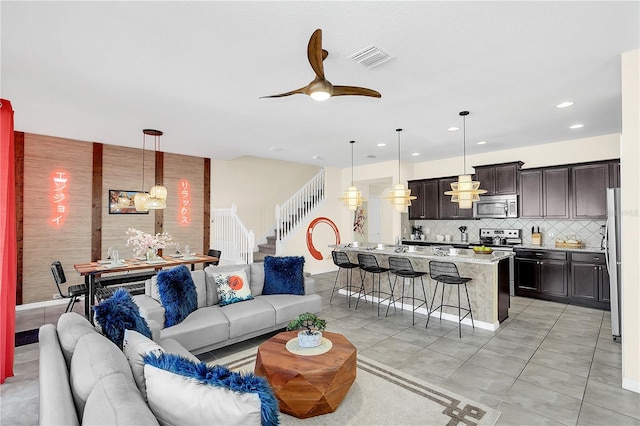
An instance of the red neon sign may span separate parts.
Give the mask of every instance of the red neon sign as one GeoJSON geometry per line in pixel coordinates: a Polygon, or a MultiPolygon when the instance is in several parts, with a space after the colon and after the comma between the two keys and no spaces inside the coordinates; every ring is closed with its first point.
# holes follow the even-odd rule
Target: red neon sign
{"type": "Polygon", "coordinates": [[[178,223],[181,226],[188,226],[191,222],[190,218],[191,208],[191,186],[189,181],[183,178],[179,183],[179,200],[178,223]]]}
{"type": "Polygon", "coordinates": [[[57,228],[61,227],[64,223],[68,210],[68,192],[67,192],[69,180],[69,175],[67,171],[63,170],[57,170],[52,173],[51,178],[52,188],[50,197],[50,201],[52,208],[52,218],[48,221],[51,225],[57,228]]]}

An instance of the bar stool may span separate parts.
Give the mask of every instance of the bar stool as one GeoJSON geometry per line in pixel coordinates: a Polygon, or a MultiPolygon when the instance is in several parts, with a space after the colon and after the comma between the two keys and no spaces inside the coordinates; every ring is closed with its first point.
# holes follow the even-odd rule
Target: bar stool
{"type": "MultiPolygon", "coordinates": [[[[414,271],[411,262],[408,258],[391,256],[389,258],[389,264],[391,273],[395,275],[393,286],[394,289],[399,276],[402,280],[402,290],[400,299],[393,299],[394,309],[395,307],[395,302],[399,300],[402,305],[405,299],[410,299],[412,303],[412,317],[413,325],[415,325],[415,311],[422,306],[426,306],[428,313],[426,314],[430,315],[430,312],[423,280],[422,276],[427,274],[427,272],[414,271]],[[423,296],[423,298],[416,298],[415,293],[415,278],[420,278],[423,296]],[[405,296],[405,279],[411,279],[412,287],[412,297],[405,296]],[[422,302],[418,305],[415,305],[416,301],[422,302]]],[[[389,308],[390,304],[387,308],[387,316],[389,308]]]]}
{"type": "Polygon", "coordinates": [[[389,300],[389,304],[393,302],[393,289],[388,272],[390,268],[380,267],[375,256],[370,254],[364,254],[360,253],[358,256],[358,260],[361,277],[361,285],[355,309],[357,309],[360,298],[364,295],[365,303],[367,294],[371,294],[372,300],[373,302],[373,296],[375,292],[375,276],[378,275],[378,317],[380,314],[380,303],[389,300]],[[382,293],[381,288],[381,274],[385,274],[386,272],[389,284],[390,293],[382,293]],[[364,282],[367,273],[372,273],[372,287],[370,292],[365,293],[364,282]],[[382,300],[382,294],[390,296],[382,300]]]}
{"type": "MultiPolygon", "coordinates": [[[[438,287],[439,282],[443,284],[442,288],[441,305],[435,308],[440,310],[440,321],[442,318],[442,308],[447,307],[458,308],[459,326],[459,336],[461,339],[461,322],[468,314],[471,318],[472,326],[475,329],[469,296],[466,283],[472,280],[471,278],[460,277],[457,267],[454,263],[449,262],[429,261],[430,278],[436,282],[430,312],[434,311],[433,305],[438,287]],[[445,284],[450,285],[456,285],[458,290],[458,305],[452,305],[444,304],[444,292],[445,284]],[[461,308],[460,299],[460,286],[464,284],[468,304],[468,308],[461,308]],[[461,311],[468,312],[463,316],[461,316],[461,311]]],[[[428,327],[430,315],[427,319],[426,327],[428,327]]]]}
{"type": "Polygon", "coordinates": [[[348,307],[350,307],[351,297],[352,279],[353,269],[359,267],[359,264],[353,263],[351,262],[345,252],[335,251],[335,249],[332,253],[333,263],[339,268],[336,277],[330,300],[330,305],[332,302],[333,294],[341,289],[346,288],[347,290],[348,307]],[[338,287],[338,280],[340,272],[343,268],[346,272],[347,277],[346,285],[338,287]]]}

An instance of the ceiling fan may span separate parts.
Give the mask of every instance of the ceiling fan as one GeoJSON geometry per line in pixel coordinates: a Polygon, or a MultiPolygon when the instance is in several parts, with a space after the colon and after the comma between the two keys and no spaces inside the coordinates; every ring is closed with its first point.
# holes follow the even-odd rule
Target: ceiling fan
{"type": "Polygon", "coordinates": [[[275,98],[288,96],[296,94],[305,94],[310,96],[315,100],[322,101],[327,99],[332,96],[344,96],[348,95],[365,96],[380,98],[381,94],[375,90],[353,86],[334,86],[325,78],[323,63],[329,53],[322,48],[322,29],[316,29],[309,40],[307,52],[310,64],[316,75],[316,78],[306,86],[289,92],[268,96],[264,96],[260,98],[275,98]]]}

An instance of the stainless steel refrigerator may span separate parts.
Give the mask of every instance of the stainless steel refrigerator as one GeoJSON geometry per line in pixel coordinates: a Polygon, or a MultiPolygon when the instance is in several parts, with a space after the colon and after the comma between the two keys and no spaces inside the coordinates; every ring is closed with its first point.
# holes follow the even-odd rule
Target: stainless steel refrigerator
{"type": "Polygon", "coordinates": [[[621,217],[620,188],[609,188],[607,191],[607,219],[605,233],[606,238],[605,245],[606,263],[610,281],[611,324],[613,339],[615,341],[621,338],[621,285],[622,277],[621,268],[622,264],[621,259],[621,217]]]}

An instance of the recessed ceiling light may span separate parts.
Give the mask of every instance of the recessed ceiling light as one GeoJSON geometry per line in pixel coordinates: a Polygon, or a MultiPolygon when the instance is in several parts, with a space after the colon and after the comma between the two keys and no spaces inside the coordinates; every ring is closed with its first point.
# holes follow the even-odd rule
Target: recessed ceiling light
{"type": "Polygon", "coordinates": [[[377,156],[370,154],[368,154],[363,157],[370,159],[375,159],[376,157],[377,156]]]}
{"type": "Polygon", "coordinates": [[[564,108],[569,107],[575,104],[574,103],[573,101],[564,101],[566,102],[562,102],[556,105],[557,108],[564,108]]]}
{"type": "Polygon", "coordinates": [[[322,157],[315,155],[311,157],[313,158],[311,159],[318,160],[322,159],[322,157]]]}
{"type": "Polygon", "coordinates": [[[415,152],[410,155],[414,156],[420,156],[420,153],[419,152],[415,152]]]}
{"type": "Polygon", "coordinates": [[[487,144],[487,141],[481,141],[477,142],[478,145],[482,145],[487,144]]]}
{"type": "Polygon", "coordinates": [[[386,146],[386,143],[378,143],[377,145],[378,147],[382,147],[386,146]]]}
{"type": "Polygon", "coordinates": [[[571,129],[578,129],[584,127],[584,125],[582,124],[575,124],[568,127],[571,129]]]}
{"type": "Polygon", "coordinates": [[[283,148],[275,146],[272,146],[268,148],[268,151],[273,152],[278,152],[283,150],[283,148]]]}
{"type": "Polygon", "coordinates": [[[457,131],[461,128],[457,127],[453,126],[455,127],[451,127],[447,129],[450,132],[457,131]]]}

